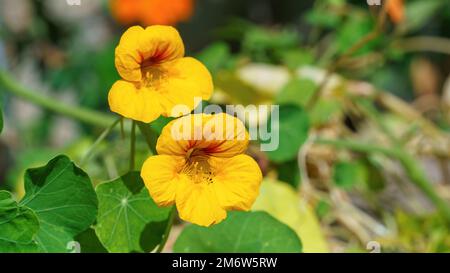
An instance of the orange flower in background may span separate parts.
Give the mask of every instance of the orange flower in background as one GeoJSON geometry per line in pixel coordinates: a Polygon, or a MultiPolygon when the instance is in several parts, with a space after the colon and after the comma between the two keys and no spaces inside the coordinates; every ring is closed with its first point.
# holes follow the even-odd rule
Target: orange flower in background
{"type": "Polygon", "coordinates": [[[140,15],[140,11],[139,7],[141,1],[135,0],[111,0],[110,3],[111,12],[112,12],[114,18],[120,23],[126,25],[131,24],[137,21],[139,21],[140,15]]]}
{"type": "Polygon", "coordinates": [[[119,23],[127,25],[138,22],[142,23],[144,25],[152,25],[156,24],[165,25],[174,25],[179,22],[188,20],[192,16],[193,12],[194,0],[111,0],[110,3],[111,11],[114,17],[119,23]]]}
{"type": "Polygon", "coordinates": [[[397,24],[404,20],[404,4],[403,0],[388,0],[387,3],[387,12],[389,15],[392,21],[397,24]]]}

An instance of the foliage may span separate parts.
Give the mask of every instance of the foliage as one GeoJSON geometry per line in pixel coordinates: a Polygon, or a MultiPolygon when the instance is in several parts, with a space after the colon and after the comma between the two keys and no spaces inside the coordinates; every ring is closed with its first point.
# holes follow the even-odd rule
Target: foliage
{"type": "Polygon", "coordinates": [[[96,189],[99,200],[99,211],[95,231],[103,245],[111,252],[147,252],[151,251],[158,245],[162,238],[167,222],[169,216],[170,208],[158,208],[149,195],[147,189],[144,188],[142,180],[137,172],[131,172],[113,181],[100,184],[96,189]]]}
{"type": "Polygon", "coordinates": [[[277,120],[273,122],[270,117],[267,123],[269,124],[268,129],[270,131],[278,131],[280,136],[278,148],[267,153],[268,157],[275,162],[281,162],[290,160],[295,158],[300,147],[306,141],[309,125],[308,116],[302,108],[291,104],[286,104],[284,105],[280,105],[279,116],[277,120]]]}
{"type": "Polygon", "coordinates": [[[255,253],[288,252],[292,253],[301,252],[302,248],[301,241],[292,229],[276,220],[268,214],[263,212],[230,212],[226,220],[215,226],[208,228],[192,225],[185,228],[176,241],[174,248],[175,252],[194,253],[220,252],[245,253],[255,253]]]}
{"type": "Polygon", "coordinates": [[[284,223],[293,229],[302,240],[303,250],[306,253],[328,252],[329,250],[315,214],[307,203],[299,198],[295,190],[291,187],[282,182],[274,181],[268,179],[262,182],[261,192],[252,209],[255,210],[262,210],[267,212],[283,223],[284,223]],[[273,202],[273,200],[278,200],[277,202],[273,202]]]}
{"type": "Polygon", "coordinates": [[[108,109],[108,91],[113,83],[120,78],[114,67],[115,50],[124,27],[109,19],[109,9],[90,1],[75,13],[65,7],[60,10],[49,9],[41,2],[7,1],[17,6],[7,9],[0,2],[0,10],[19,10],[14,21],[3,15],[0,30],[0,252],[158,252],[162,251],[189,252],[366,252],[366,242],[377,240],[385,252],[448,252],[450,218],[448,156],[450,88],[449,47],[450,2],[442,0],[403,0],[404,20],[396,21],[384,7],[368,7],[365,1],[323,0],[308,4],[300,1],[197,1],[192,19],[177,26],[185,43],[186,56],[193,56],[205,65],[212,75],[215,90],[210,100],[201,105],[216,104],[225,110],[227,105],[258,106],[279,106],[279,116],[271,110],[245,122],[247,127],[268,125],[268,132],[279,132],[279,145],[272,151],[261,151],[260,146],[271,141],[260,137],[251,142],[247,154],[256,160],[264,176],[259,195],[250,212],[229,212],[223,223],[207,228],[182,223],[173,211],[176,206],[158,207],[149,194],[138,172],[146,158],[157,153],[156,144],[163,127],[175,118],[162,116],[148,124],[139,121],[133,134],[130,120],[112,115],[108,109]],[[179,236],[167,236],[172,228],[181,232],[179,236]]]}
{"type": "Polygon", "coordinates": [[[17,205],[12,199],[10,194],[3,191],[2,195],[4,199],[1,203],[2,218],[6,218],[6,226],[11,226],[7,235],[11,242],[6,245],[2,245],[2,252],[14,250],[26,252],[30,250],[44,252],[66,252],[68,244],[73,240],[74,236],[88,228],[94,222],[97,212],[97,199],[90,180],[86,173],[77,167],[65,156],[58,156],[50,161],[46,166],[27,170],[25,177],[25,196],[17,205]],[[18,225],[12,230],[13,225],[18,225]]]}

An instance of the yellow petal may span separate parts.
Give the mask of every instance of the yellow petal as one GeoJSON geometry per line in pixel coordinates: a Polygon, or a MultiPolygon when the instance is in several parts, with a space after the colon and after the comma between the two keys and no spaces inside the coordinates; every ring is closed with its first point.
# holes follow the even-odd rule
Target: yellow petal
{"type": "Polygon", "coordinates": [[[115,65],[118,72],[122,78],[131,81],[140,81],[142,76],[141,73],[141,66],[142,58],[138,50],[139,42],[140,37],[144,31],[143,27],[137,26],[133,26],[128,29],[122,36],[118,45],[115,50],[115,65]]]}
{"type": "Polygon", "coordinates": [[[244,125],[239,119],[224,113],[210,115],[208,114],[194,114],[182,117],[172,121],[164,127],[157,143],[157,150],[159,154],[163,154],[185,156],[190,150],[195,149],[199,152],[218,157],[230,157],[241,154],[247,149],[249,137],[244,125]]]}
{"type": "Polygon", "coordinates": [[[178,58],[182,58],[185,54],[183,41],[178,32],[174,27],[169,26],[157,25],[148,26],[145,30],[139,41],[139,50],[144,60],[149,60],[155,63],[160,63],[169,61],[174,60],[178,58]]]}
{"type": "Polygon", "coordinates": [[[219,204],[213,188],[203,183],[194,183],[191,181],[186,179],[179,183],[176,196],[176,205],[181,219],[202,226],[209,226],[220,222],[226,218],[226,212],[219,204]]]}
{"type": "Polygon", "coordinates": [[[250,156],[244,155],[239,155],[231,158],[217,158],[213,157],[208,160],[208,162],[214,175],[212,185],[221,206],[227,210],[250,210],[258,195],[260,186],[262,179],[262,174],[258,165],[250,156]]]}
{"type": "Polygon", "coordinates": [[[157,25],[148,27],[144,30],[142,27],[134,26],[128,29],[123,35],[115,52],[115,64],[118,72],[123,79],[130,81],[139,82],[142,78],[142,68],[148,65],[157,64],[174,60],[184,56],[184,46],[181,38],[178,32],[175,28],[168,26],[162,26],[157,25]]]}
{"type": "Polygon", "coordinates": [[[163,110],[160,103],[161,97],[157,92],[148,88],[143,88],[139,89],[135,84],[126,81],[120,80],[114,84],[109,92],[108,97],[109,104],[111,111],[115,112],[127,118],[148,123],[158,118],[163,110]]]}
{"type": "Polygon", "coordinates": [[[178,174],[185,162],[184,158],[161,155],[149,157],[144,163],[141,170],[141,176],[151,196],[157,205],[162,206],[167,206],[174,203],[178,185],[182,183],[180,181],[188,177],[178,174]]]}
{"type": "Polygon", "coordinates": [[[165,74],[164,78],[157,87],[157,91],[163,96],[163,105],[165,110],[163,114],[166,116],[179,117],[180,113],[174,109],[174,106],[179,105],[186,106],[188,109],[181,114],[187,114],[191,111],[203,100],[209,99],[213,90],[213,84],[211,75],[207,69],[202,63],[191,57],[186,57],[184,58],[180,58],[170,62],[165,62],[160,65],[165,74]]]}

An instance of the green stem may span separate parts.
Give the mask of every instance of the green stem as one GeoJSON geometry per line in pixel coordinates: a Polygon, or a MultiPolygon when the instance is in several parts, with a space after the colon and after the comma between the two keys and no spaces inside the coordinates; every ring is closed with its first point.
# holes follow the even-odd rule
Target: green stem
{"type": "Polygon", "coordinates": [[[436,206],[446,218],[450,225],[450,207],[448,202],[440,197],[436,192],[430,181],[426,177],[421,165],[411,155],[404,153],[399,159],[403,166],[405,170],[409,175],[410,178],[428,197],[436,206]]]}
{"type": "Polygon", "coordinates": [[[330,145],[339,148],[347,149],[363,153],[380,153],[390,157],[396,158],[402,165],[410,179],[435,205],[439,209],[449,224],[450,222],[450,207],[447,201],[441,198],[436,192],[430,181],[426,177],[422,168],[415,158],[398,148],[394,148],[390,149],[373,145],[345,140],[332,140],[318,139],[314,142],[318,144],[330,145]]]}
{"type": "Polygon", "coordinates": [[[122,140],[126,139],[125,138],[124,122],[123,116],[120,120],[120,132],[122,140]]]}
{"type": "Polygon", "coordinates": [[[392,143],[392,144],[401,146],[402,145],[389,128],[386,124],[382,119],[379,113],[375,107],[372,101],[368,100],[369,99],[356,98],[355,101],[361,106],[361,110],[373,121],[379,126],[381,130],[389,139],[392,143]]]}
{"type": "Polygon", "coordinates": [[[395,157],[398,158],[399,156],[399,151],[398,151],[394,149],[390,149],[369,144],[345,140],[332,140],[322,139],[318,139],[314,141],[318,144],[330,145],[335,147],[338,148],[342,148],[351,150],[364,153],[379,153],[384,154],[391,157],[395,157]]]}
{"type": "Polygon", "coordinates": [[[131,128],[130,143],[130,171],[133,171],[135,167],[135,155],[136,129],[136,121],[132,120],[131,128]]]}
{"type": "Polygon", "coordinates": [[[77,106],[75,106],[64,104],[57,100],[48,96],[44,96],[41,92],[30,90],[17,84],[15,81],[9,74],[4,71],[0,71],[0,86],[4,87],[4,90],[18,97],[40,106],[54,112],[67,116],[92,125],[107,128],[115,121],[115,118],[111,115],[77,106]]]}
{"type": "Polygon", "coordinates": [[[358,40],[349,48],[328,65],[326,70],[326,74],[321,82],[309,100],[306,105],[306,109],[309,110],[313,109],[322,96],[326,85],[328,81],[331,76],[346,60],[363,47],[373,40],[377,38],[382,32],[386,17],[386,10],[387,12],[386,4],[384,4],[378,16],[376,24],[373,30],[358,40]]]}
{"type": "Polygon", "coordinates": [[[161,242],[158,247],[156,251],[156,253],[161,253],[163,250],[166,244],[170,234],[171,228],[172,228],[176,213],[176,209],[175,205],[174,205],[171,210],[166,228],[162,238],[161,242]]]}
{"type": "Polygon", "coordinates": [[[84,156],[80,162],[80,166],[84,166],[90,158],[97,147],[109,134],[121,120],[123,118],[118,118],[118,119],[102,132],[101,134],[91,146],[84,156]]]}

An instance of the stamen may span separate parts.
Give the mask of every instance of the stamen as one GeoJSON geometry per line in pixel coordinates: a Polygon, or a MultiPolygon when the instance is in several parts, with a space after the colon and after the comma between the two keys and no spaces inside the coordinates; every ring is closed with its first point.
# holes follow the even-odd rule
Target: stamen
{"type": "Polygon", "coordinates": [[[143,79],[142,82],[145,87],[153,87],[157,89],[160,84],[167,79],[167,71],[156,65],[142,65],[141,67],[141,71],[143,79]]]}
{"type": "Polygon", "coordinates": [[[199,151],[195,149],[190,149],[187,154],[186,164],[183,169],[182,172],[189,176],[194,183],[205,183],[210,184],[214,182],[213,179],[214,175],[208,162],[208,157],[199,151]]]}

